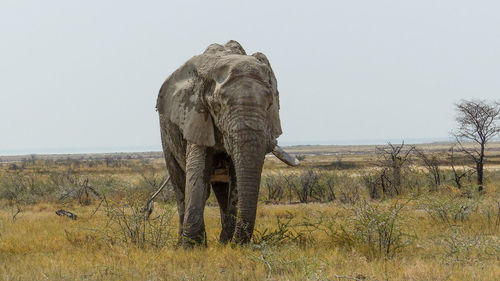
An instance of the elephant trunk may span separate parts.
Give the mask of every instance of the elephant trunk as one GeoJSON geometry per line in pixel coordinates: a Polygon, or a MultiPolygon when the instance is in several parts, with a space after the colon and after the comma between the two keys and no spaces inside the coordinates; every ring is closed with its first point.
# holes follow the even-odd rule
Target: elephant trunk
{"type": "Polygon", "coordinates": [[[266,151],[266,146],[262,142],[262,137],[258,137],[257,132],[248,132],[247,136],[240,139],[243,141],[236,151],[232,155],[236,176],[236,182],[238,190],[238,211],[236,227],[234,238],[235,243],[248,243],[251,239],[253,232],[255,222],[261,176],[262,168],[266,151]]]}

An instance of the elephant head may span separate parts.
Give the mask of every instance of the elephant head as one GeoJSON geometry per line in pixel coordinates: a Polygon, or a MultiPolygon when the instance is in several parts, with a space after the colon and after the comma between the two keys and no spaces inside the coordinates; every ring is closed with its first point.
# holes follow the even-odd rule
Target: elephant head
{"type": "Polygon", "coordinates": [[[294,160],[277,147],[277,139],[282,133],[279,115],[279,96],[276,79],[268,59],[261,52],[248,55],[237,41],[230,41],[224,45],[213,44],[208,47],[203,54],[193,57],[171,75],[163,85],[157,103],[157,110],[179,127],[185,140],[198,145],[226,151],[234,165],[238,195],[238,212],[236,229],[234,238],[236,242],[248,242],[252,235],[255,220],[259,188],[263,163],[266,154],[272,152],[289,165],[295,165],[294,160]]]}

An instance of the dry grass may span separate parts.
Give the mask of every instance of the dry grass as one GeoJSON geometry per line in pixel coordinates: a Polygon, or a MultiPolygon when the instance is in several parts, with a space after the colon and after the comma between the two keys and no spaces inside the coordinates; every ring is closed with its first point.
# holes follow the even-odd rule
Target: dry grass
{"type": "MultiPolygon", "coordinates": [[[[434,193],[406,194],[401,197],[370,201],[365,189],[360,199],[368,201],[356,205],[342,204],[338,200],[330,203],[259,205],[255,233],[268,233],[267,240],[245,246],[221,245],[217,242],[220,229],[220,214],[211,197],[205,212],[208,240],[208,247],[186,251],[175,247],[177,236],[177,215],[162,225],[168,238],[158,245],[147,243],[140,245],[124,241],[103,204],[94,215],[99,202],[95,197],[90,206],[80,206],[77,200],[61,203],[54,201],[23,205],[23,211],[13,220],[12,202],[0,201],[0,280],[498,280],[500,275],[500,219],[499,215],[500,189],[499,174],[491,174],[484,195],[468,193],[446,185],[434,193]],[[360,218],[360,204],[369,204],[378,216],[378,223],[385,223],[391,214],[392,206],[408,201],[398,216],[398,226],[402,232],[413,238],[391,255],[374,253],[366,241],[367,237],[379,235],[363,228],[364,223],[371,224],[360,218]],[[54,212],[61,207],[79,215],[76,221],[56,216],[54,212]],[[436,212],[444,212],[449,219],[436,219],[436,212]],[[466,212],[465,216],[454,219],[457,212],[466,212]],[[444,208],[439,208],[439,202],[451,202],[444,208]],[[281,224],[291,222],[277,231],[279,218],[281,224]]],[[[119,166],[106,165],[103,161],[89,166],[85,159],[77,168],[72,162],[71,170],[78,176],[100,179],[111,178],[121,183],[140,184],[141,174],[152,169],[162,172],[163,162],[157,157],[147,161],[134,159],[122,160],[119,166]]],[[[48,176],[46,172],[66,172],[68,163],[60,165],[42,160],[31,166],[27,164],[22,173],[48,176]]],[[[307,155],[304,167],[331,168],[330,164],[338,160],[337,156],[307,155]]],[[[353,156],[344,155],[342,161],[351,161],[362,164],[341,172],[355,175],[365,170],[372,155],[362,154],[353,156]]],[[[264,173],[294,173],[303,168],[287,168],[268,158],[264,173]]],[[[157,204],[152,215],[152,225],[159,215],[176,208],[173,204],[157,204]]],[[[0,170],[0,178],[12,172],[4,163],[0,170]]],[[[108,197],[112,204],[123,202],[124,196],[108,197]]]]}
{"type": "MultiPolygon", "coordinates": [[[[132,244],[109,242],[102,233],[106,230],[107,217],[100,211],[90,219],[94,207],[69,206],[79,216],[79,220],[74,221],[55,216],[54,211],[58,206],[50,204],[40,204],[28,207],[16,221],[12,221],[10,211],[4,208],[0,213],[0,279],[5,280],[336,280],[337,276],[349,276],[365,280],[496,280],[500,274],[500,244],[498,240],[499,230],[485,212],[477,211],[467,220],[453,227],[435,221],[412,202],[404,214],[411,233],[417,240],[392,258],[366,256],[362,247],[347,249],[323,231],[314,231],[312,242],[302,244],[289,241],[275,246],[224,246],[217,243],[218,232],[220,228],[219,213],[216,207],[207,207],[205,214],[209,247],[185,251],[169,245],[160,249],[153,247],[140,248],[132,244]]],[[[298,222],[315,221],[320,217],[336,220],[350,217],[349,207],[335,204],[312,204],[290,205],[260,205],[256,229],[276,229],[276,218],[286,219],[290,218],[298,222]]],[[[374,204],[389,206],[393,202],[388,200],[374,204]]],[[[168,225],[175,231],[176,218],[168,225]]],[[[486,199],[482,205],[485,210],[488,206],[486,199]]],[[[160,209],[173,207],[165,204],[160,209]]]]}

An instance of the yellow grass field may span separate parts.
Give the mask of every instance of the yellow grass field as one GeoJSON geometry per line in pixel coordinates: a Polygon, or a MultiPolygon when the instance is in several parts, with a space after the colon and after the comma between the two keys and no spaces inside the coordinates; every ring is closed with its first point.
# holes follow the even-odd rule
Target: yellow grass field
{"type": "MultiPolygon", "coordinates": [[[[103,240],[98,231],[104,229],[105,217],[99,216],[89,219],[91,207],[75,207],[74,212],[80,214],[80,219],[73,221],[54,215],[55,205],[41,204],[30,207],[14,223],[10,218],[10,212],[4,209],[0,214],[0,276],[2,280],[341,280],[348,276],[363,280],[497,280],[500,275],[499,248],[492,249],[493,253],[482,253],[466,243],[476,243],[475,239],[484,235],[494,237],[497,243],[498,227],[489,234],[482,229],[489,227],[485,217],[478,215],[459,227],[467,239],[463,242],[468,249],[454,253],[444,241],[449,233],[448,225],[437,225],[419,211],[413,210],[406,213],[412,224],[411,229],[417,237],[417,242],[406,248],[393,259],[377,258],[371,259],[356,249],[346,250],[322,233],[316,233],[316,241],[301,246],[291,242],[276,246],[231,246],[219,245],[216,240],[220,226],[216,207],[207,207],[206,216],[209,247],[187,251],[173,247],[155,248],[140,248],[132,245],[110,244],[103,240]]],[[[314,219],[314,215],[321,212],[334,216],[343,215],[343,208],[334,204],[309,204],[305,205],[261,205],[259,209],[257,229],[273,228],[277,217],[292,214],[297,217],[314,219]]]]}
{"type": "MultiPolygon", "coordinates": [[[[362,186],[356,203],[341,203],[342,184],[350,185],[349,175],[361,173],[370,167],[371,154],[363,153],[355,161],[366,163],[346,170],[329,167],[329,163],[336,160],[324,154],[306,156],[302,168],[288,169],[270,159],[266,160],[264,175],[294,173],[310,167],[330,173],[347,174],[346,183],[336,182],[337,200],[325,203],[299,203],[295,197],[290,205],[286,197],[279,204],[269,203],[264,199],[259,203],[254,242],[245,246],[219,244],[220,216],[214,198],[209,198],[205,212],[208,246],[187,250],[177,248],[177,217],[175,205],[170,199],[159,200],[148,222],[137,220],[137,206],[142,206],[152,189],[142,192],[140,188],[129,192],[109,192],[106,204],[97,197],[91,197],[90,205],[80,205],[78,198],[62,201],[49,199],[28,203],[5,198],[0,200],[0,280],[500,280],[500,175],[494,168],[490,167],[484,192],[479,193],[469,189],[458,189],[448,180],[432,193],[423,188],[410,190],[394,197],[370,199],[366,190],[362,186]],[[135,242],[122,229],[124,222],[137,225],[139,236],[135,242]],[[77,220],[56,216],[55,211],[61,208],[79,215],[77,220]],[[18,206],[22,209],[13,219],[18,206]]],[[[163,173],[162,158],[153,157],[145,160],[117,160],[121,165],[108,165],[98,159],[93,167],[85,161],[76,166],[68,162],[54,163],[41,159],[27,164],[22,171],[12,171],[11,161],[2,165],[0,176],[5,178],[23,175],[50,178],[50,172],[70,173],[79,179],[89,177],[96,183],[109,178],[140,185],[143,177],[138,171],[151,168],[158,174],[163,173]]],[[[263,185],[260,192],[264,198],[266,190],[263,185]]],[[[350,159],[347,154],[342,159],[350,159]]]]}

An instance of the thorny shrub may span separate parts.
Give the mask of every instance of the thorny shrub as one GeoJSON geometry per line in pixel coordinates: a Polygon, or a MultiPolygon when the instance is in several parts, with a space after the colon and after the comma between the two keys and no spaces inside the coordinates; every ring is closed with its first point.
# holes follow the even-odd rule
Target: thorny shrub
{"type": "Polygon", "coordinates": [[[318,173],[314,170],[309,168],[299,173],[293,187],[293,191],[301,203],[307,203],[313,195],[314,191],[317,187],[319,177],[318,173]]]}
{"type": "Polygon", "coordinates": [[[318,188],[314,189],[312,196],[314,198],[318,201],[323,202],[330,202],[336,200],[335,188],[338,184],[338,178],[335,173],[321,172],[318,181],[318,188]]]}
{"type": "Polygon", "coordinates": [[[270,246],[280,246],[286,244],[295,244],[304,247],[314,240],[312,233],[321,227],[321,221],[314,222],[305,218],[299,221],[294,214],[288,212],[286,217],[284,220],[277,216],[276,223],[276,228],[272,229],[266,227],[263,231],[256,229],[252,239],[253,245],[259,248],[270,246]]]}
{"type": "Polygon", "coordinates": [[[500,227],[500,199],[496,198],[490,198],[492,199],[484,200],[482,203],[479,208],[482,215],[487,218],[486,223],[487,221],[486,227],[489,232],[493,234],[497,232],[500,227]]]}
{"type": "Polygon", "coordinates": [[[15,172],[16,173],[10,173],[4,176],[0,180],[0,199],[6,199],[11,202],[17,204],[32,204],[48,198],[55,191],[55,187],[42,180],[36,173],[31,173],[27,174],[15,172]]]}
{"type": "Polygon", "coordinates": [[[264,195],[266,201],[273,202],[278,202],[282,200],[285,194],[286,187],[288,183],[285,175],[280,173],[278,174],[271,174],[266,176],[263,180],[263,185],[265,189],[264,195]]]}
{"type": "MultiPolygon", "coordinates": [[[[164,183],[167,178],[167,176],[163,170],[157,170],[153,167],[151,165],[147,165],[145,170],[139,173],[140,177],[137,186],[134,188],[142,192],[152,193],[159,189],[162,184],[164,183]]],[[[158,200],[164,202],[175,203],[175,193],[170,183],[163,190],[157,197],[158,200]]]]}
{"type": "Polygon", "coordinates": [[[335,245],[336,244],[347,249],[356,249],[369,258],[378,258],[383,257],[388,258],[392,258],[404,248],[412,244],[416,236],[409,234],[409,228],[402,213],[408,201],[401,203],[397,201],[395,203],[385,208],[381,206],[373,205],[366,202],[360,202],[350,208],[352,215],[341,218],[337,220],[332,220],[327,225],[325,231],[335,245]]]}
{"type": "Polygon", "coordinates": [[[477,197],[473,198],[469,198],[450,193],[452,194],[447,194],[439,195],[437,194],[422,196],[418,205],[422,209],[426,211],[435,222],[442,223],[448,225],[456,224],[457,223],[467,221],[470,217],[478,208],[479,201],[477,197]]]}
{"type": "Polygon", "coordinates": [[[464,261],[468,262],[476,260],[482,260],[490,258],[497,259],[500,252],[500,242],[497,236],[491,235],[486,235],[472,231],[466,230],[462,227],[456,226],[451,226],[445,233],[440,236],[441,239],[437,241],[438,246],[442,247],[442,251],[444,258],[455,262],[460,261],[464,261]]]}
{"type": "Polygon", "coordinates": [[[337,176],[337,186],[336,190],[337,194],[336,198],[342,203],[347,204],[357,204],[360,200],[360,193],[359,182],[357,179],[353,178],[347,174],[344,173],[337,176]]]}
{"type": "Polygon", "coordinates": [[[172,224],[172,219],[175,213],[175,208],[170,205],[166,205],[156,208],[158,213],[156,216],[152,216],[148,219],[144,211],[145,203],[147,200],[143,194],[139,194],[135,192],[128,192],[128,194],[119,201],[106,202],[104,211],[108,217],[108,221],[104,230],[105,238],[113,244],[118,243],[132,244],[142,248],[149,246],[156,248],[162,248],[172,244],[176,231],[175,225],[172,224]]]}
{"type": "Polygon", "coordinates": [[[346,203],[354,202],[359,200],[359,188],[356,180],[344,173],[339,175],[335,172],[320,171],[312,168],[307,169],[296,173],[284,174],[280,173],[276,174],[270,174],[264,177],[262,182],[263,198],[268,202],[279,202],[288,199],[290,203],[295,199],[302,203],[317,202],[330,202],[335,200],[340,197],[336,193],[340,193],[341,202],[346,203]]]}

